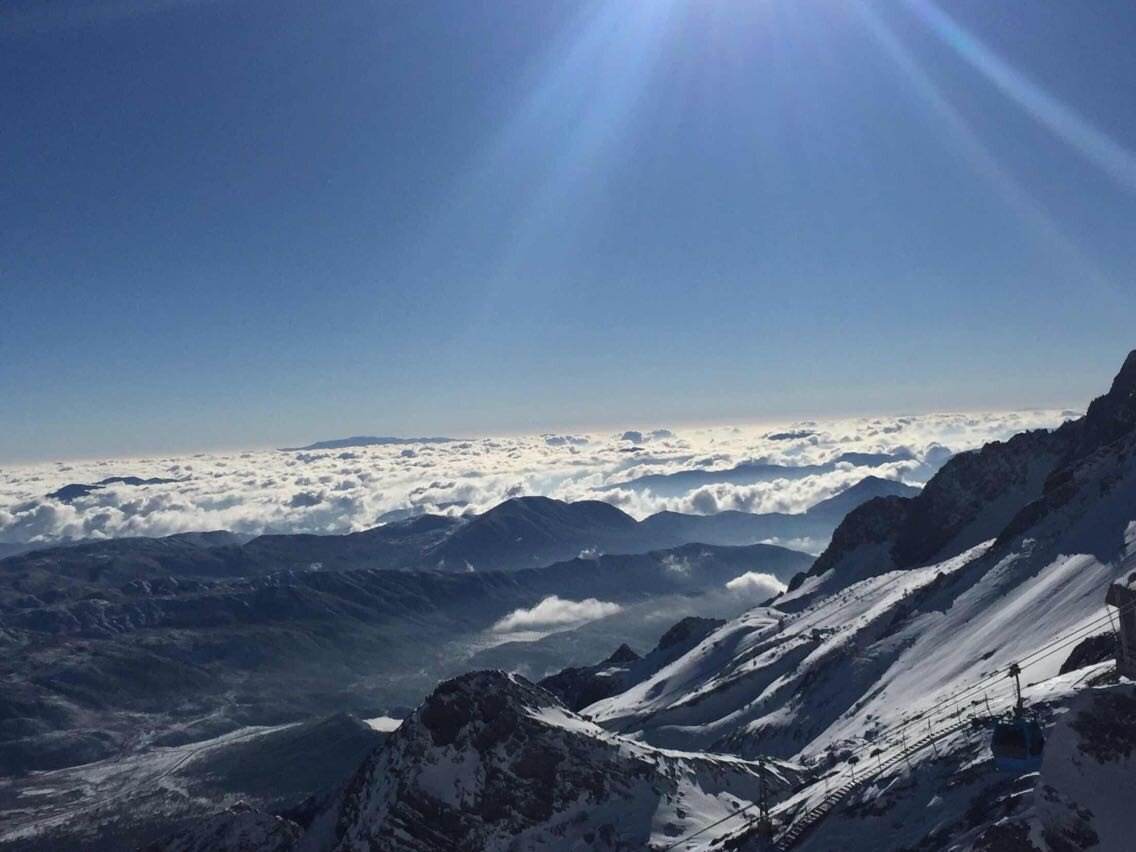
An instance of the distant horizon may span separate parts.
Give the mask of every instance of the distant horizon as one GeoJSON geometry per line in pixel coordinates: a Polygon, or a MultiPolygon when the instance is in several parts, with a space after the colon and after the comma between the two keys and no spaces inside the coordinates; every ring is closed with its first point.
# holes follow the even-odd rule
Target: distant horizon
{"type": "Polygon", "coordinates": [[[965,408],[919,411],[899,409],[892,411],[839,413],[831,415],[765,418],[746,420],[710,420],[619,423],[519,430],[497,430],[479,433],[401,435],[377,431],[349,431],[340,435],[311,437],[293,446],[278,442],[258,442],[239,445],[158,449],[133,455],[93,454],[82,456],[20,457],[0,458],[0,468],[60,464],[128,462],[158,457],[181,458],[199,455],[218,456],[246,453],[287,452],[303,452],[311,444],[355,438],[388,438],[406,442],[416,438],[442,439],[453,442],[565,435],[612,437],[629,430],[647,432],[657,429],[686,430],[737,429],[770,429],[810,423],[826,423],[874,418],[891,418],[966,415],[1021,414],[1059,412],[1073,416],[1082,416],[1092,396],[1080,405],[1040,405],[1009,408],[965,408]]]}

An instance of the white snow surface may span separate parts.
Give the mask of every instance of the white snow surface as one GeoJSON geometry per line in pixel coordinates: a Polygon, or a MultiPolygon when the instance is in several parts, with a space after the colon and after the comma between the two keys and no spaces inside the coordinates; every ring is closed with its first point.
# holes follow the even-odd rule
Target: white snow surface
{"type": "Polygon", "coordinates": [[[381,716],[364,720],[364,722],[374,730],[381,732],[388,733],[397,729],[402,723],[402,719],[386,716],[381,716]]]}

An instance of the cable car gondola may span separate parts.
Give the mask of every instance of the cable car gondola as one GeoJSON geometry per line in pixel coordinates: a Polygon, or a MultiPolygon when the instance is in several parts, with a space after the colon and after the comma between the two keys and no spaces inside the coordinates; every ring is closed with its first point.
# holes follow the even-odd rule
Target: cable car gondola
{"type": "Polygon", "coordinates": [[[991,748],[997,768],[1002,771],[1023,773],[1038,770],[1041,765],[1045,741],[1042,728],[1036,716],[1025,711],[1020,688],[1020,667],[1015,663],[1010,666],[1009,675],[1015,679],[1017,701],[1012,715],[995,721],[991,742],[991,748]]]}

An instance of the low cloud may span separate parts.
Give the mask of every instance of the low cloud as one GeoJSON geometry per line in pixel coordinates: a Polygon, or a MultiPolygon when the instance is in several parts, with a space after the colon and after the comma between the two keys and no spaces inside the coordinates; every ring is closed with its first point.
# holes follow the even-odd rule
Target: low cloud
{"type": "Polygon", "coordinates": [[[731,591],[741,593],[759,600],[764,600],[785,591],[787,586],[771,574],[750,571],[735,578],[726,583],[726,588],[731,591]]]}
{"type": "Polygon", "coordinates": [[[535,606],[529,609],[519,608],[497,622],[492,629],[496,632],[507,632],[576,625],[613,615],[623,610],[619,604],[591,598],[580,601],[565,600],[553,595],[545,598],[535,606]]]}
{"type": "Polygon", "coordinates": [[[589,439],[585,436],[567,435],[557,435],[549,434],[543,436],[546,445],[553,447],[568,446],[582,446],[589,443],[589,439]]]}
{"type": "Polygon", "coordinates": [[[772,431],[770,426],[727,426],[601,434],[551,434],[479,438],[439,445],[377,446],[297,453],[264,451],[0,466],[0,542],[32,543],[131,536],[160,536],[183,531],[224,529],[239,533],[346,533],[422,513],[452,515],[483,512],[513,495],[542,495],[568,501],[602,499],[639,518],[664,510],[700,514],[731,510],[751,512],[800,512],[871,474],[920,485],[950,451],[964,451],[1027,429],[1054,427],[1070,416],[1068,411],[974,413],[787,423],[772,431]],[[631,478],[693,469],[729,469],[744,461],[759,459],[782,465],[819,465],[842,453],[894,453],[905,447],[915,459],[878,466],[850,465],[816,476],[756,483],[704,485],[666,496],[617,486],[631,478]],[[90,483],[121,476],[182,481],[129,486],[116,482],[68,502],[48,497],[70,483],[90,483]],[[628,454],[630,439],[642,440],[645,450],[628,454]]]}
{"type": "Polygon", "coordinates": [[[672,553],[664,557],[663,564],[666,570],[675,575],[685,577],[690,575],[692,567],[689,560],[684,557],[680,557],[672,553]]]}

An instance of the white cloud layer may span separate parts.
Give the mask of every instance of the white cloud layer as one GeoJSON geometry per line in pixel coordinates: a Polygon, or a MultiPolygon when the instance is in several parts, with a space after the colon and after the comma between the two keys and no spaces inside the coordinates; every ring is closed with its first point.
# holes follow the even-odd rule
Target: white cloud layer
{"type": "Polygon", "coordinates": [[[518,608],[492,626],[493,631],[501,633],[564,626],[574,626],[616,614],[623,610],[619,604],[588,598],[581,601],[566,600],[554,595],[545,598],[535,606],[529,609],[518,608]]]}
{"type": "Polygon", "coordinates": [[[512,496],[540,494],[567,500],[603,499],[640,518],[661,510],[706,514],[723,510],[800,512],[871,474],[920,484],[926,475],[918,460],[941,454],[943,446],[959,452],[1031,428],[1051,428],[1076,412],[1035,411],[876,418],[754,426],[721,426],[682,430],[632,429],[606,434],[543,434],[404,446],[375,446],[304,452],[267,451],[0,466],[0,542],[29,542],[129,536],[156,536],[185,531],[225,529],[240,533],[285,532],[326,533],[356,531],[421,511],[453,515],[483,511],[512,496]],[[650,474],[664,474],[692,468],[725,469],[750,460],[795,466],[827,462],[843,452],[891,452],[909,449],[918,459],[871,467],[841,466],[829,473],[743,485],[712,484],[667,497],[629,488],[599,489],[650,474]],[[70,483],[88,483],[121,475],[175,479],[179,482],[137,486],[113,484],[68,503],[45,496],[70,483]]]}
{"type": "Polygon", "coordinates": [[[750,571],[727,582],[725,587],[731,591],[743,593],[758,600],[765,600],[784,591],[788,587],[771,574],[750,571]]]}

